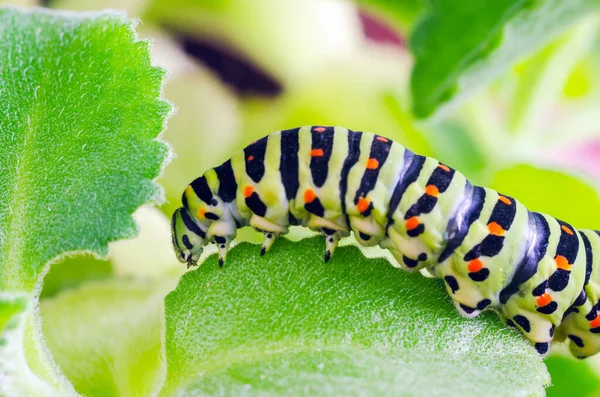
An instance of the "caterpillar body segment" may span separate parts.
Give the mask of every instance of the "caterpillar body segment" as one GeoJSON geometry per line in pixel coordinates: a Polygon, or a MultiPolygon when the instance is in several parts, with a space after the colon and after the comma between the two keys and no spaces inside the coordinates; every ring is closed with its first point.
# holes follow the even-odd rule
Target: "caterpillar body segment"
{"type": "Polygon", "coordinates": [[[460,314],[471,317],[488,308],[496,308],[509,324],[521,330],[541,354],[547,354],[552,338],[568,339],[571,351],[579,358],[600,352],[600,235],[597,231],[579,230],[550,216],[530,211],[517,200],[490,189],[473,185],[459,172],[432,158],[421,156],[382,136],[338,127],[308,126],[273,133],[252,143],[223,164],[206,172],[187,186],[182,197],[182,207],[175,211],[172,222],[174,248],[179,260],[191,266],[196,264],[204,245],[212,242],[218,245],[220,266],[224,263],[229,246],[239,228],[248,225],[262,232],[265,237],[260,253],[265,254],[279,236],[287,233],[290,225],[301,225],[322,233],[326,240],[325,262],[331,258],[340,239],[352,233],[363,246],[378,245],[390,251],[402,269],[413,271],[425,269],[443,281],[460,314]]]}

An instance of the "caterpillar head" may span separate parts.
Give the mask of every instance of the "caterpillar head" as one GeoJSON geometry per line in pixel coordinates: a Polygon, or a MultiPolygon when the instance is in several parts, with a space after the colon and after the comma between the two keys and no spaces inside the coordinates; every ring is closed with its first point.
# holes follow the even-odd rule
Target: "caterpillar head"
{"type": "Polygon", "coordinates": [[[206,243],[206,226],[196,220],[191,216],[186,208],[182,207],[173,212],[171,227],[173,248],[179,261],[183,263],[187,263],[188,267],[197,265],[198,260],[203,251],[203,247],[206,243]]]}

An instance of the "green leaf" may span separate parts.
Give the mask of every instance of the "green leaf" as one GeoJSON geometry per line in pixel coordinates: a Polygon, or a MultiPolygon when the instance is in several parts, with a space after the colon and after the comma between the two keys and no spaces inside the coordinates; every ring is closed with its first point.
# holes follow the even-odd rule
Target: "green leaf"
{"type": "Polygon", "coordinates": [[[243,242],[231,251],[226,265],[220,270],[213,255],[197,269],[183,276],[177,288],[166,297],[166,353],[168,369],[162,396],[179,395],[399,395],[457,396],[543,395],[548,378],[544,365],[532,347],[514,330],[506,328],[494,313],[486,313],[476,319],[466,319],[457,314],[440,281],[401,271],[382,259],[366,259],[356,247],[339,247],[333,259],[324,265],[322,238],[312,238],[293,243],[285,239],[278,242],[266,256],[260,258],[258,246],[243,242]]]}
{"type": "Polygon", "coordinates": [[[50,350],[63,372],[70,380],[78,393],[88,396],[144,396],[151,395],[164,370],[161,337],[164,310],[164,297],[176,284],[176,277],[159,282],[145,283],[132,281],[116,280],[89,283],[73,290],[66,291],[55,298],[42,301],[41,306],[44,333],[50,350]]]}
{"type": "Polygon", "coordinates": [[[415,56],[415,64],[411,78],[414,112],[419,118],[428,117],[450,104],[456,105],[505,71],[514,63],[557,35],[586,12],[596,0],[498,0],[494,1],[478,0],[467,1],[447,0],[432,0],[431,10],[415,29],[411,37],[411,46],[415,56]]]}
{"type": "Polygon", "coordinates": [[[566,174],[556,170],[543,169],[530,165],[522,164],[496,172],[489,187],[515,198],[531,210],[546,213],[580,228],[600,229],[600,214],[598,210],[600,206],[600,195],[597,189],[591,183],[577,177],[566,174]]]}
{"type": "Polygon", "coordinates": [[[73,391],[45,350],[35,309],[42,269],[68,251],[85,251],[106,257],[108,242],[132,236],[138,231],[130,214],[143,203],[160,198],[161,190],[153,181],[160,173],[168,153],[167,145],[158,139],[171,108],[160,96],[164,72],[150,64],[149,43],[136,39],[133,23],[120,13],[110,12],[77,14],[35,9],[0,8],[0,115],[0,154],[0,269],[0,290],[7,296],[26,296],[28,308],[6,345],[0,348],[0,368],[5,368],[0,386],[0,395],[71,395],[73,391]]]}
{"type": "Polygon", "coordinates": [[[553,355],[544,360],[551,375],[552,385],[547,390],[547,397],[562,397],[566,396],[573,397],[592,397],[600,395],[600,376],[591,369],[589,362],[590,359],[584,360],[575,359],[571,356],[553,355]]]}

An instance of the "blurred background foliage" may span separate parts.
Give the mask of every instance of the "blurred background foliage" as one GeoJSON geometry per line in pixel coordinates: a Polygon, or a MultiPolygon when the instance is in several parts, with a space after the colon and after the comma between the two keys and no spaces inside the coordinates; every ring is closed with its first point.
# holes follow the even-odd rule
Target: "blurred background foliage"
{"type": "MultiPolygon", "coordinates": [[[[170,121],[164,137],[173,147],[177,155],[160,179],[168,200],[159,210],[144,207],[135,214],[143,234],[133,241],[115,243],[109,261],[77,256],[54,266],[46,278],[42,296],[48,300],[49,312],[57,309],[51,303],[61,292],[88,282],[114,278],[155,279],[183,272],[170,252],[167,218],[179,204],[183,187],[210,167],[216,166],[252,141],[275,130],[313,124],[332,125],[376,132],[398,141],[418,153],[433,156],[464,172],[475,183],[486,185],[518,198],[533,210],[547,212],[583,228],[600,229],[600,111],[600,51],[598,14],[585,8],[595,1],[529,1],[509,0],[460,2],[447,0],[204,0],[21,0],[6,3],[74,10],[117,8],[141,19],[140,36],[154,38],[153,59],[169,73],[164,95],[177,106],[177,113],[170,121]]],[[[563,354],[560,345],[546,361],[554,383],[547,395],[600,396],[600,357],[577,362],[563,354]]],[[[244,231],[241,239],[257,239],[252,231],[244,231]]],[[[295,230],[292,239],[308,233],[295,230]]]]}

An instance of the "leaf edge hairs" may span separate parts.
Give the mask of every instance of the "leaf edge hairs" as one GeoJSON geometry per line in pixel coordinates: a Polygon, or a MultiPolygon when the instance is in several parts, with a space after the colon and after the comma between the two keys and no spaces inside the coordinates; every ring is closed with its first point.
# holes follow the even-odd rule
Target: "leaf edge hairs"
{"type": "Polygon", "coordinates": [[[577,229],[548,215],[529,211],[517,200],[488,188],[473,185],[459,172],[433,158],[421,156],[382,136],[367,132],[352,131],[341,127],[306,126],[272,133],[252,143],[219,166],[209,170],[185,187],[181,206],[172,216],[172,241],[178,260],[191,266],[195,266],[205,244],[212,242],[218,245],[220,267],[224,264],[229,246],[239,227],[250,226],[265,234],[260,255],[265,254],[279,235],[287,233],[290,225],[301,225],[326,235],[325,263],[331,258],[339,240],[352,232],[363,247],[377,245],[389,250],[402,268],[409,271],[425,269],[442,280],[457,309],[463,316],[474,317],[487,308],[495,308],[508,325],[516,327],[530,340],[540,354],[547,355],[553,338],[570,340],[570,350],[576,357],[583,358],[600,352],[600,232],[577,229]]]}

